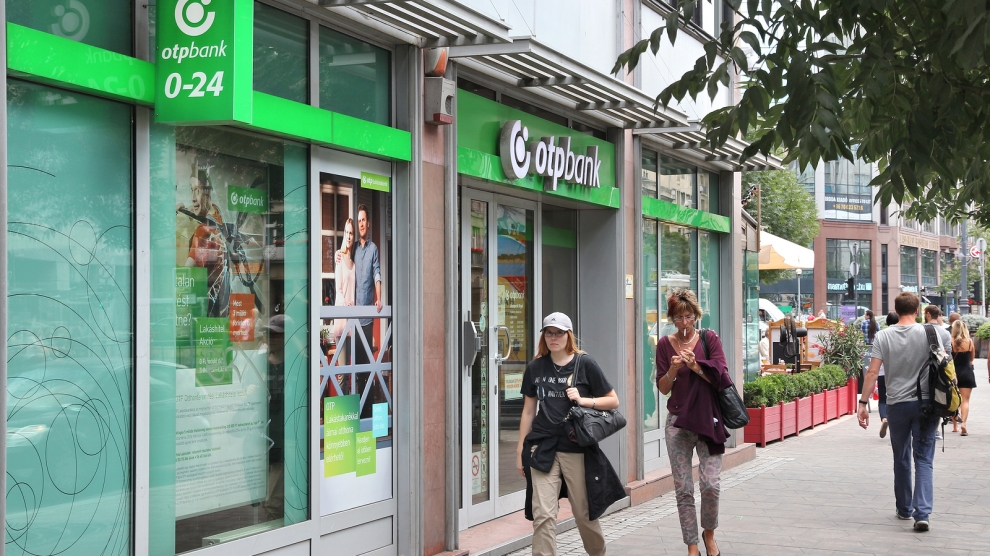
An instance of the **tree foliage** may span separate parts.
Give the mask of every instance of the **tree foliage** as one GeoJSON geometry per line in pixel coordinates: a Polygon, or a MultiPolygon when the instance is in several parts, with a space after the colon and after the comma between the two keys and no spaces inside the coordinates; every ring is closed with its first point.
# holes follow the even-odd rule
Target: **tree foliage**
{"type": "MultiPolygon", "coordinates": [[[[799,182],[795,173],[788,170],[781,171],[745,172],[742,176],[742,190],[746,191],[753,187],[760,191],[760,205],[759,216],[756,202],[748,202],[744,208],[753,218],[762,220],[760,224],[762,228],[772,234],[802,246],[810,246],[819,233],[818,212],[814,199],[799,182]]],[[[762,270],[760,274],[760,281],[765,284],[772,284],[783,279],[793,278],[793,272],[780,270],[762,270]]]]}
{"type": "MultiPolygon", "coordinates": [[[[802,167],[820,160],[854,159],[852,147],[859,144],[858,157],[879,165],[877,200],[885,205],[914,200],[909,215],[925,222],[940,214],[951,219],[966,213],[986,225],[990,220],[990,131],[990,3],[959,0],[724,0],[737,14],[735,21],[723,23],[719,36],[704,43],[704,52],[693,68],[663,90],[656,100],[662,106],[707,92],[713,99],[719,84],[730,86],[730,76],[737,72],[743,93],[739,104],[714,110],[705,117],[708,144],[715,146],[755,129],[755,139],[743,155],[771,154],[781,148],[802,167]]],[[[665,35],[673,44],[678,36],[678,18],[691,19],[695,1],[677,0],[677,8],[666,17],[666,23],[619,56],[614,71],[635,67],[648,48],[655,56],[665,35]]]]}

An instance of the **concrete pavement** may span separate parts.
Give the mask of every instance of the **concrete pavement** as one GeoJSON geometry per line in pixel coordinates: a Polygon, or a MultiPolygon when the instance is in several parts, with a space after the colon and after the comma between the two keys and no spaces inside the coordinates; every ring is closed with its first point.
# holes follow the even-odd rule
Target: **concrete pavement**
{"type": "MultiPolygon", "coordinates": [[[[852,415],[758,450],[757,460],[723,473],[720,522],[716,538],[724,555],[832,555],[859,554],[900,555],[990,555],[990,390],[986,360],[976,360],[977,389],[973,391],[968,437],[946,432],[945,453],[939,441],[935,458],[935,496],[930,533],[914,533],[912,521],[897,520],[894,511],[892,457],[888,439],[879,439],[879,420],[874,403],[869,430],[863,431],[852,415]]],[[[687,553],[680,534],[673,493],[602,518],[610,555],[632,556],[687,553]]],[[[557,536],[561,555],[584,554],[576,528],[557,536]]],[[[528,548],[513,555],[529,554],[528,548]]]]}

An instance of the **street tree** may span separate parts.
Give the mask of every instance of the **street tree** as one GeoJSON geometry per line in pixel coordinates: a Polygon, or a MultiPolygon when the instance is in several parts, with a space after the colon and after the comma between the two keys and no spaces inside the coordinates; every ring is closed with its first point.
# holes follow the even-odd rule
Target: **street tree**
{"type": "MultiPolygon", "coordinates": [[[[760,190],[760,211],[754,198],[743,207],[753,218],[759,218],[762,229],[772,234],[802,246],[810,247],[819,231],[817,206],[812,196],[799,182],[795,173],[789,170],[780,171],[746,172],[742,174],[742,191],[748,191],[753,188],[760,190]]],[[[760,283],[769,284],[794,277],[793,271],[777,270],[764,270],[760,272],[760,283]]]]}
{"type": "MultiPolygon", "coordinates": [[[[878,164],[880,171],[872,183],[879,186],[876,199],[883,204],[912,202],[909,215],[924,222],[940,214],[951,219],[967,214],[985,225],[990,225],[990,119],[990,3],[955,0],[815,0],[723,0],[736,14],[734,20],[723,23],[717,37],[703,40],[704,53],[693,67],[658,94],[657,103],[664,106],[706,93],[714,99],[719,87],[738,85],[743,92],[739,103],[712,111],[704,118],[708,145],[716,147],[752,131],[755,139],[742,156],[769,155],[783,148],[787,161],[798,160],[802,168],[819,161],[858,157],[878,164]]],[[[648,49],[655,56],[663,40],[677,41],[679,26],[692,18],[695,0],[670,0],[674,6],[664,24],[619,56],[613,71],[634,68],[648,49]]]]}

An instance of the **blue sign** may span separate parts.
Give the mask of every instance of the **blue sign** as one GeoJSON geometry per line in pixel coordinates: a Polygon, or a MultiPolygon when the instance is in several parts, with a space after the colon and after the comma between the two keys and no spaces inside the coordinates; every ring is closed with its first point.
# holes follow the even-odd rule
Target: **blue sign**
{"type": "Polygon", "coordinates": [[[947,307],[947,309],[949,313],[958,312],[958,309],[955,303],[949,303],[947,307]]]}
{"type": "Polygon", "coordinates": [[[379,403],[372,406],[372,433],[375,438],[386,436],[388,435],[388,423],[389,419],[388,410],[388,403],[379,403]]]}

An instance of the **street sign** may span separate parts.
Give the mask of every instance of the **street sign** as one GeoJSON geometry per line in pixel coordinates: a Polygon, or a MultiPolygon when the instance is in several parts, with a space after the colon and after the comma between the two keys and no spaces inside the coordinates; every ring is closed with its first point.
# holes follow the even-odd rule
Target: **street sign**
{"type": "Polygon", "coordinates": [[[983,238],[978,238],[975,243],[976,246],[982,254],[986,252],[987,243],[985,239],[983,238]]]}
{"type": "Polygon", "coordinates": [[[157,122],[184,124],[251,122],[253,101],[253,24],[254,2],[250,0],[160,0],[157,9],[156,81],[157,85],[155,112],[157,122]]]}
{"type": "MultiPolygon", "coordinates": [[[[852,277],[857,277],[860,269],[860,266],[858,262],[852,261],[854,262],[851,262],[849,267],[849,271],[852,277]]],[[[852,244],[855,245],[857,244],[852,244]]]]}
{"type": "Polygon", "coordinates": [[[970,255],[974,258],[980,258],[982,253],[981,249],[976,245],[974,245],[970,250],[970,255]]]}

